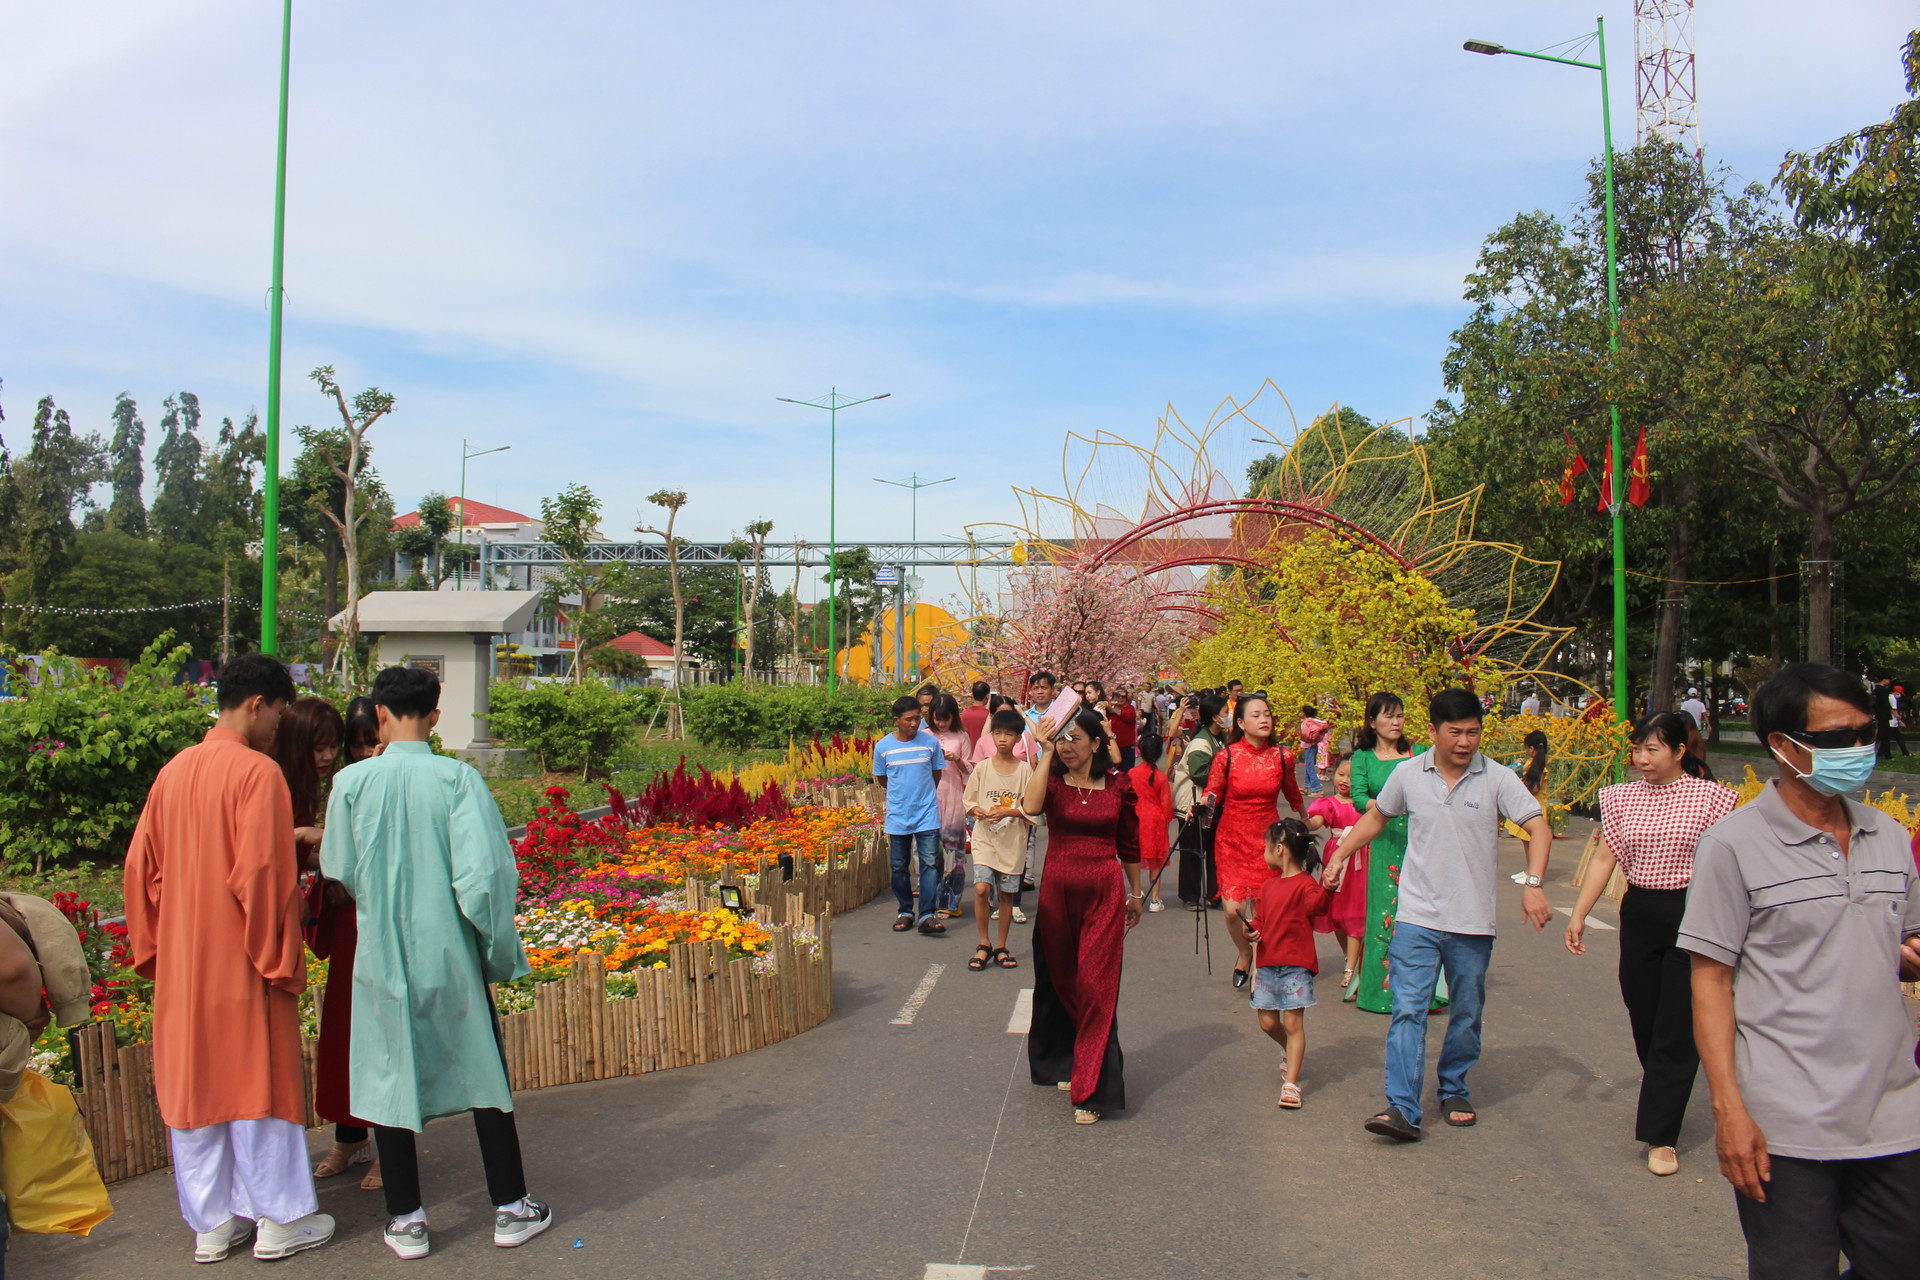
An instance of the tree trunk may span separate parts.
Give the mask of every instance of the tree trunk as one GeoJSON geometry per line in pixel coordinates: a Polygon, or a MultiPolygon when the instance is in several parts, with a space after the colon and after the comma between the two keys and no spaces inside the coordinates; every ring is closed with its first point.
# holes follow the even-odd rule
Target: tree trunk
{"type": "Polygon", "coordinates": [[[1781,656],[1779,543],[1775,538],[1769,550],[1769,656],[1775,670],[1781,665],[1781,656]]]}
{"type": "Polygon", "coordinates": [[[324,541],[325,552],[324,575],[325,613],[329,620],[339,611],[339,581],[340,545],[338,531],[328,527],[324,541]]]}
{"type": "Polygon", "coordinates": [[[1834,665],[1836,657],[1834,646],[1834,617],[1835,539],[1832,519],[1825,501],[1825,494],[1816,490],[1809,518],[1809,563],[1802,575],[1802,589],[1805,594],[1807,614],[1807,662],[1834,665]]]}
{"type": "MultiPolygon", "coordinates": [[[[1662,598],[1653,667],[1649,713],[1672,711],[1675,707],[1676,671],[1679,663],[1682,623],[1690,564],[1690,522],[1683,513],[1676,518],[1669,534],[1665,594],[1662,598]]],[[[1675,496],[1676,507],[1684,511],[1692,497],[1690,484],[1675,496]]]]}

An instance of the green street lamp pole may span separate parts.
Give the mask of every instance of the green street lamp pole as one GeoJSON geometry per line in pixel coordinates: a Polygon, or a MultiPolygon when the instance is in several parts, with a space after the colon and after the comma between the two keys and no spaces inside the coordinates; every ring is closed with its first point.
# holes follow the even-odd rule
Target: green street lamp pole
{"type": "MultiPolygon", "coordinates": [[[[915,471],[907,482],[893,481],[876,478],[876,482],[908,489],[911,493],[911,540],[917,544],[917,493],[922,489],[953,481],[957,477],[949,477],[939,480],[922,480],[915,471]]],[[[910,654],[909,664],[917,683],[919,677],[920,667],[917,648],[917,590],[915,599],[908,604],[908,618],[910,654]]],[[[913,584],[903,581],[903,587],[913,584]]],[[[912,577],[909,569],[908,578],[912,577]]]]}
{"type": "MultiPolygon", "coordinates": [[[[467,514],[465,505],[467,468],[466,464],[470,459],[510,450],[511,446],[500,446],[489,450],[471,451],[468,441],[463,438],[462,445],[462,466],[461,471],[459,520],[457,544],[464,548],[464,531],[467,521],[467,514]]],[[[463,557],[456,567],[456,590],[463,589],[463,573],[464,561],[463,557]]]]}
{"type": "Polygon", "coordinates": [[[292,0],[284,0],[280,68],[277,157],[270,313],[270,342],[264,459],[263,504],[261,651],[270,655],[277,654],[278,518],[279,426],[282,341],[284,231],[292,0]]]}
{"type": "Polygon", "coordinates": [[[837,412],[839,408],[849,408],[890,397],[890,392],[855,400],[844,400],[838,397],[836,387],[825,400],[817,402],[781,397],[775,397],[781,402],[827,410],[830,417],[829,489],[830,493],[829,606],[829,632],[827,650],[829,662],[829,692],[837,688],[838,667],[834,658],[836,630],[835,602],[841,586],[837,576],[836,479],[837,453],[837,412]]]}
{"type": "MultiPolygon", "coordinates": [[[[1630,720],[1627,656],[1626,548],[1624,528],[1625,466],[1622,428],[1617,404],[1610,403],[1611,454],[1610,505],[1613,558],[1613,677],[1615,716],[1622,723],[1630,720]]],[[[1600,73],[1604,146],[1604,199],[1610,350],[1618,350],[1618,299],[1615,200],[1610,103],[1603,18],[1596,17],[1597,63],[1544,53],[1516,50],[1487,41],[1469,40],[1463,44],[1465,51],[1489,55],[1508,54],[1593,70],[1600,73]]]]}

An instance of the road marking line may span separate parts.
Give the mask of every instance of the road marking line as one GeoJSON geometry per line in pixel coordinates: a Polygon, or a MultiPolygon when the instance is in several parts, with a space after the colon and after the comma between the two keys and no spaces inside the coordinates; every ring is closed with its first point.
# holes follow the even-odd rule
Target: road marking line
{"type": "MultiPolygon", "coordinates": [[[[975,1198],[952,1271],[947,1274],[958,1280],[974,1269],[960,1266],[958,1259],[963,1258],[979,1209],[999,1136],[1021,1062],[1025,1058],[1027,1046],[1023,1037],[1022,1045],[1018,1046],[1009,1072],[1001,1106],[985,1158],[975,1198]]],[[[978,1268],[979,1280],[984,1280],[985,1267],[978,1268]]],[[[940,1264],[929,1264],[928,1277],[934,1277],[933,1267],[940,1264]]],[[[1012,1270],[1017,1268],[995,1268],[999,1270],[1012,1270]]]]}
{"type": "Polygon", "coordinates": [[[929,997],[933,988],[946,966],[942,964],[935,964],[928,967],[925,975],[896,1015],[891,1021],[891,1025],[902,1026],[909,1026],[913,1024],[918,1013],[929,997]]]}
{"type": "Polygon", "coordinates": [[[1006,1029],[1008,1034],[1023,1035],[1029,1032],[1031,1026],[1034,989],[1025,987],[1019,991],[1006,1029]]]}
{"type": "Polygon", "coordinates": [[[928,1263],[923,1280],[985,1280],[987,1270],[986,1266],[928,1263]]]}
{"type": "MultiPolygon", "coordinates": [[[[1606,923],[1600,919],[1589,916],[1587,920],[1588,927],[1605,931],[1617,931],[1617,926],[1606,923]]],[[[1572,909],[1568,907],[1560,907],[1555,909],[1561,914],[1571,917],[1572,909]]]]}

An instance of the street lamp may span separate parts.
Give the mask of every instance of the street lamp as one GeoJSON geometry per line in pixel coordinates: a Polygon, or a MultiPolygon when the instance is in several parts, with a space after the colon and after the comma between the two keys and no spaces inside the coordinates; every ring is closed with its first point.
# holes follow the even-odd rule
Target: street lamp
{"type": "MultiPolygon", "coordinates": [[[[1618,351],[1618,308],[1615,199],[1609,92],[1603,18],[1597,18],[1593,39],[1598,43],[1598,63],[1548,53],[1517,50],[1489,41],[1470,39],[1462,44],[1465,51],[1487,55],[1507,54],[1598,71],[1600,75],[1604,147],[1604,201],[1610,350],[1618,351]]],[[[1623,507],[1626,490],[1624,481],[1625,461],[1618,404],[1610,403],[1611,474],[1610,478],[1613,561],[1613,681],[1616,718],[1624,723],[1629,717],[1626,633],[1626,561],[1623,507]]]]}
{"type": "Polygon", "coordinates": [[[837,410],[889,398],[890,392],[855,400],[844,400],[838,397],[836,387],[825,400],[817,402],[783,397],[775,397],[781,402],[827,410],[830,415],[830,453],[829,476],[830,504],[829,595],[829,632],[827,650],[829,662],[829,692],[837,689],[837,665],[833,659],[836,630],[836,599],[841,585],[837,577],[836,480],[837,446],[837,410]]]}
{"type": "MultiPolygon", "coordinates": [[[[938,480],[922,480],[915,471],[906,482],[885,480],[876,477],[876,482],[908,489],[911,493],[911,541],[917,545],[917,497],[919,490],[954,481],[957,477],[949,477],[938,480]]],[[[909,606],[908,623],[909,627],[910,663],[916,682],[919,677],[919,666],[917,648],[917,588],[920,580],[909,575],[909,585],[915,589],[915,597],[909,606]]]]}
{"type": "MultiPolygon", "coordinates": [[[[467,520],[465,505],[466,465],[470,459],[509,450],[512,446],[501,446],[491,449],[476,451],[471,450],[468,442],[463,437],[462,446],[462,460],[460,493],[459,528],[457,545],[464,547],[464,531],[467,520]]],[[[456,563],[456,590],[463,589],[464,556],[456,563]]],[[[484,590],[485,584],[484,580],[482,584],[484,590]]]]}
{"type": "Polygon", "coordinates": [[[268,373],[266,427],[263,464],[261,652],[271,655],[277,654],[278,514],[279,431],[283,300],[283,264],[292,0],[284,0],[280,68],[275,205],[271,276],[269,369],[268,373]]]}

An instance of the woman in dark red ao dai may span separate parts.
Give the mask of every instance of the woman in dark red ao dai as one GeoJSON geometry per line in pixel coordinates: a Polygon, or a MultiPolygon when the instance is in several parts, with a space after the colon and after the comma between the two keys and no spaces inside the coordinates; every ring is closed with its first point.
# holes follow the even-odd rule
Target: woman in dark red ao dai
{"type": "Polygon", "coordinates": [[[1028,1050],[1033,1083],[1070,1089],[1076,1124],[1092,1124],[1106,1112],[1125,1108],[1123,1064],[1115,1017],[1125,934],[1141,917],[1139,826],[1134,794],[1125,774],[1118,770],[1109,734],[1099,714],[1083,708],[1062,726],[1045,719],[1036,731],[1041,757],[1023,798],[1026,813],[1046,815],[1049,837],[1034,931],[1034,996],[1028,1050]]]}

